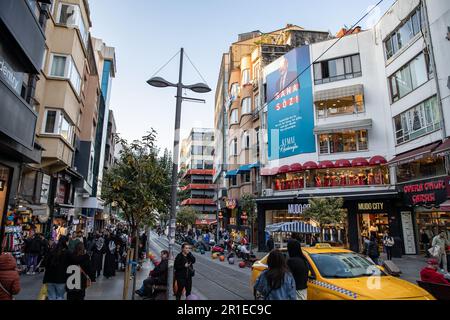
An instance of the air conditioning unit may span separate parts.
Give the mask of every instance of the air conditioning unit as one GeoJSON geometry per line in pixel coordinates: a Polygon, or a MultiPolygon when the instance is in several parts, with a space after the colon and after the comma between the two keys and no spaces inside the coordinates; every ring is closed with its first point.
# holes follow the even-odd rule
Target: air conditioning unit
{"type": "Polygon", "coordinates": [[[264,189],[262,193],[263,196],[265,197],[269,197],[273,196],[273,189],[264,189]]]}

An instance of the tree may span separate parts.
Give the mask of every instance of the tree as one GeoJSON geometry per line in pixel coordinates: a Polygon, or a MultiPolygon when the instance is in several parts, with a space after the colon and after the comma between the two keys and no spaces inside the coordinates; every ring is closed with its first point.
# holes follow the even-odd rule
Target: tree
{"type": "Polygon", "coordinates": [[[344,202],[343,198],[310,198],[309,203],[310,207],[304,211],[304,217],[316,221],[319,225],[319,229],[326,225],[333,225],[342,223],[345,218],[345,210],[341,207],[343,207],[344,202]]]}
{"type": "Polygon", "coordinates": [[[196,210],[190,207],[186,206],[183,206],[177,214],[177,223],[178,223],[183,227],[187,227],[191,225],[195,224],[197,214],[196,210]]]}
{"type": "Polygon", "coordinates": [[[239,203],[241,207],[243,212],[246,212],[248,218],[248,222],[250,226],[250,237],[249,242],[251,247],[253,240],[253,227],[256,221],[256,216],[255,209],[256,203],[255,198],[252,194],[246,193],[244,194],[243,194],[239,200],[239,203]]]}
{"type": "MultiPolygon", "coordinates": [[[[171,196],[166,194],[171,187],[166,187],[167,181],[166,177],[167,173],[163,165],[163,161],[159,158],[156,146],[156,132],[152,129],[149,133],[140,140],[136,140],[130,143],[118,136],[115,137],[116,142],[121,145],[121,149],[119,159],[115,165],[105,173],[103,179],[102,196],[105,201],[105,205],[114,203],[123,213],[124,219],[127,221],[135,240],[135,259],[138,260],[139,236],[139,228],[143,226],[153,226],[156,222],[158,210],[163,210],[168,207],[167,200],[171,196]]],[[[134,297],[135,277],[134,276],[133,289],[133,299],[134,297]]]]}

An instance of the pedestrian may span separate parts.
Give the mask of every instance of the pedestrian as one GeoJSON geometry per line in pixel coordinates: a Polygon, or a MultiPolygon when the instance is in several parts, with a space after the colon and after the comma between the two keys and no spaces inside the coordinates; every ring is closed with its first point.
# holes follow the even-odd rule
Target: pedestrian
{"type": "Polygon", "coordinates": [[[114,276],[115,276],[116,267],[117,255],[117,248],[114,237],[110,234],[105,242],[105,257],[104,262],[103,275],[108,279],[114,276]]]}
{"type": "Polygon", "coordinates": [[[73,253],[76,247],[79,243],[83,243],[82,235],[81,232],[73,232],[72,235],[71,239],[69,241],[68,245],[68,249],[71,254],[73,253]]]}
{"type": "Polygon", "coordinates": [[[64,300],[65,291],[67,276],[67,269],[69,265],[70,261],[70,256],[68,250],[68,244],[67,246],[68,238],[65,236],[61,236],[55,248],[51,250],[44,260],[43,264],[45,268],[43,283],[47,284],[48,296],[48,300],[64,300]]]}
{"type": "Polygon", "coordinates": [[[429,258],[430,257],[430,253],[428,252],[430,241],[430,239],[428,235],[423,228],[422,230],[421,228],[420,233],[420,237],[422,245],[423,245],[423,249],[425,253],[425,257],[429,258]]]}
{"type": "Polygon", "coordinates": [[[445,231],[441,230],[439,234],[433,238],[432,243],[432,248],[435,248],[436,253],[437,251],[437,256],[434,258],[437,258],[439,267],[443,267],[441,268],[446,272],[444,273],[448,273],[447,259],[446,250],[446,246],[450,246],[450,242],[445,238],[445,231]]]}
{"type": "Polygon", "coordinates": [[[192,288],[192,278],[195,273],[193,266],[195,264],[196,260],[194,256],[191,252],[191,246],[187,243],[182,243],[182,251],[176,256],[174,264],[174,279],[177,285],[176,296],[176,300],[180,300],[184,290],[186,290],[185,296],[187,297],[190,296],[192,288]]]}
{"type": "Polygon", "coordinates": [[[289,257],[287,261],[287,265],[294,278],[296,287],[296,294],[297,300],[307,300],[307,286],[309,269],[307,261],[304,255],[301,247],[301,243],[297,240],[290,240],[287,246],[289,257]]]}
{"type": "Polygon", "coordinates": [[[29,238],[28,242],[26,244],[27,249],[28,247],[27,268],[28,272],[26,273],[34,275],[35,274],[35,270],[38,262],[38,258],[41,252],[42,247],[41,249],[42,244],[41,240],[38,234],[35,234],[33,237],[29,238]]]}
{"type": "Polygon", "coordinates": [[[153,286],[157,285],[162,286],[162,285],[166,286],[168,277],[168,264],[169,252],[166,250],[162,250],[160,254],[161,256],[161,260],[159,264],[150,272],[149,276],[143,283],[141,289],[136,290],[136,294],[140,295],[142,297],[144,296],[152,298],[154,295],[153,286]]]}
{"type": "Polygon", "coordinates": [[[284,255],[278,250],[273,250],[269,255],[267,261],[268,269],[262,272],[258,278],[254,286],[254,290],[256,294],[255,298],[258,300],[296,300],[296,286],[295,281],[291,273],[289,272],[284,255]]]}
{"type": "Polygon", "coordinates": [[[96,234],[96,237],[94,246],[92,250],[92,258],[91,260],[92,268],[95,273],[97,278],[100,276],[102,269],[103,260],[103,256],[105,252],[104,238],[99,235],[101,234],[96,234]]]}
{"type": "Polygon", "coordinates": [[[422,283],[423,282],[438,284],[441,284],[450,285],[450,282],[445,278],[443,274],[442,274],[437,271],[439,267],[439,263],[437,259],[429,259],[427,262],[427,266],[423,269],[422,269],[420,273],[422,283]]]}
{"type": "Polygon", "coordinates": [[[267,248],[268,252],[271,252],[274,248],[274,240],[272,236],[273,235],[270,235],[268,240],[267,241],[267,248]]]}
{"type": "Polygon", "coordinates": [[[377,237],[372,234],[370,239],[368,243],[367,244],[366,255],[376,264],[378,264],[378,259],[380,255],[379,252],[378,243],[376,238],[377,237]]]}
{"type": "Polygon", "coordinates": [[[387,261],[392,260],[392,249],[395,243],[395,241],[393,237],[391,236],[389,231],[386,231],[383,237],[383,244],[385,251],[387,255],[387,261]]]}
{"type": "Polygon", "coordinates": [[[80,283],[80,288],[72,289],[67,288],[67,300],[84,300],[85,298],[86,289],[88,286],[88,282],[90,282],[90,278],[89,274],[91,274],[91,265],[89,256],[86,252],[84,245],[81,241],[77,245],[74,251],[70,256],[70,265],[74,265],[80,267],[80,277],[81,275],[80,283]]]}
{"type": "Polygon", "coordinates": [[[13,300],[15,295],[19,293],[21,289],[20,284],[20,278],[19,274],[17,270],[17,263],[15,258],[9,253],[1,253],[0,256],[0,300],[13,300]]]}

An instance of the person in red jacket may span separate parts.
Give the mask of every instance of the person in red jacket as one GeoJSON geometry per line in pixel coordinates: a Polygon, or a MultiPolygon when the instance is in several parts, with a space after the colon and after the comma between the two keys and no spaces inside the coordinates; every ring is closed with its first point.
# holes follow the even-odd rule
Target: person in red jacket
{"type": "Polygon", "coordinates": [[[435,259],[429,259],[427,262],[428,265],[420,271],[421,281],[424,282],[438,284],[443,284],[450,285],[449,281],[445,279],[444,275],[440,273],[437,271],[438,267],[438,261],[435,259]]]}
{"type": "Polygon", "coordinates": [[[17,266],[15,258],[11,254],[7,253],[2,253],[0,256],[0,300],[13,300],[14,295],[16,295],[21,291],[20,285],[20,281],[19,274],[17,270],[17,266]]]}

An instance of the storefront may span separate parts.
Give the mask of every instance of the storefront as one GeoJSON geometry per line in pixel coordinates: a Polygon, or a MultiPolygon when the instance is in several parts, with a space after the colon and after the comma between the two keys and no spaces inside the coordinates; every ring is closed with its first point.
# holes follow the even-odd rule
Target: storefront
{"type": "Polygon", "coordinates": [[[439,177],[401,184],[398,187],[403,199],[404,205],[408,207],[402,214],[409,211],[413,215],[414,231],[414,245],[410,250],[414,249],[414,254],[418,253],[423,254],[429,247],[433,237],[443,230],[447,232],[447,236],[450,236],[450,206],[448,201],[450,193],[448,192],[450,180],[448,176],[439,177]]]}
{"type": "Polygon", "coordinates": [[[4,216],[6,216],[7,206],[8,193],[9,185],[10,173],[10,169],[7,167],[0,165],[0,226],[2,225],[2,221],[4,216]]]}
{"type": "MultiPolygon", "coordinates": [[[[346,213],[346,217],[342,223],[335,225],[324,226],[322,232],[322,240],[333,244],[345,247],[357,252],[362,251],[363,236],[368,236],[373,233],[380,241],[385,230],[390,230],[391,234],[396,240],[396,245],[394,249],[394,256],[401,256],[403,249],[403,239],[401,233],[400,219],[397,207],[397,192],[380,192],[372,194],[357,192],[352,193],[340,194],[332,194],[336,197],[342,197],[344,200],[343,208],[346,213]]],[[[309,221],[304,218],[303,214],[304,210],[308,208],[310,196],[287,197],[270,197],[257,199],[258,223],[258,247],[265,248],[268,235],[264,231],[266,226],[282,222],[290,222],[301,221],[314,224],[314,221],[309,221]]],[[[330,194],[318,194],[314,197],[325,197],[330,196],[330,194]]],[[[308,238],[304,240],[308,244],[308,238]]]]}

